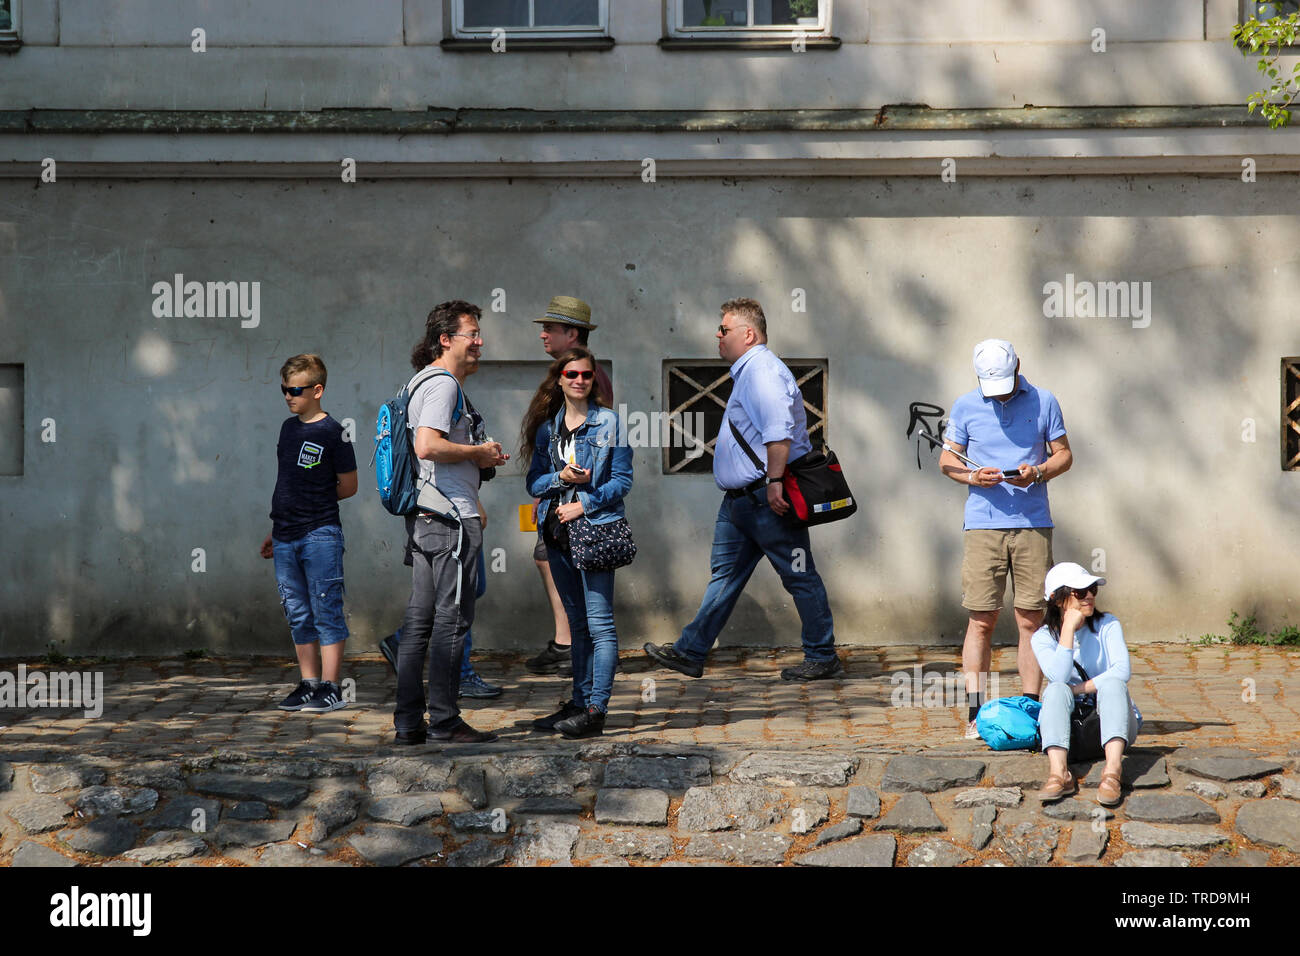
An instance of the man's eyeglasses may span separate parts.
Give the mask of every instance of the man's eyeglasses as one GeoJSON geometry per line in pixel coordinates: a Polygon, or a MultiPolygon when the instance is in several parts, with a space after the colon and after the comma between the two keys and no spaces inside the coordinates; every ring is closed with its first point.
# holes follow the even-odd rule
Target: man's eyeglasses
{"type": "Polygon", "coordinates": [[[586,370],[565,370],[562,374],[567,379],[574,380],[580,378],[583,382],[594,378],[594,371],[586,370]]]}
{"type": "Polygon", "coordinates": [[[287,386],[282,383],[281,388],[282,394],[297,397],[302,396],[304,392],[315,388],[315,385],[299,386],[287,386]]]}
{"type": "Polygon", "coordinates": [[[737,326],[729,328],[725,326],[720,324],[718,327],[718,333],[724,337],[727,334],[732,331],[736,331],[739,327],[737,326]]]}
{"type": "Polygon", "coordinates": [[[455,333],[450,333],[450,337],[464,337],[473,342],[483,343],[483,339],[481,333],[469,333],[457,332],[455,333]]]}

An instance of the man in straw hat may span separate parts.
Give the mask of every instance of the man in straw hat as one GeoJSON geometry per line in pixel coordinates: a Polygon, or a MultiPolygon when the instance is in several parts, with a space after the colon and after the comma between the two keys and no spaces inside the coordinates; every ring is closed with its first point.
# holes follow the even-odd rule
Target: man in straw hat
{"type": "MultiPolygon", "coordinates": [[[[580,299],[562,295],[551,298],[544,316],[533,321],[542,326],[539,337],[547,354],[554,359],[575,346],[589,347],[588,336],[597,326],[591,323],[591,307],[580,299]]],[[[551,574],[546,547],[539,530],[534,558],[554,616],[555,634],[540,654],[526,662],[528,669],[536,674],[559,673],[562,677],[571,675],[571,637],[566,614],[551,574]]],[[[608,407],[613,407],[613,392],[611,380],[598,362],[595,367],[594,390],[608,407]]]]}

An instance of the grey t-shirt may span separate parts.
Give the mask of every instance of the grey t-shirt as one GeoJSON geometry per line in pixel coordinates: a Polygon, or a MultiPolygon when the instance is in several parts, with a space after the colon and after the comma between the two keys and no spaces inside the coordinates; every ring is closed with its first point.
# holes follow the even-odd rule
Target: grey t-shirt
{"type": "MultiPolygon", "coordinates": [[[[452,418],[457,402],[457,384],[452,376],[439,372],[422,385],[412,398],[408,407],[408,427],[414,431],[421,427],[432,428],[444,433],[450,442],[469,445],[474,443],[471,437],[471,417],[467,405],[454,426],[452,418]]],[[[477,499],[480,482],[478,466],[473,462],[438,463],[420,459],[421,480],[431,480],[442,493],[454,503],[462,517],[478,517],[477,499]]],[[[426,374],[422,369],[408,382],[408,391],[418,377],[426,374]]]]}

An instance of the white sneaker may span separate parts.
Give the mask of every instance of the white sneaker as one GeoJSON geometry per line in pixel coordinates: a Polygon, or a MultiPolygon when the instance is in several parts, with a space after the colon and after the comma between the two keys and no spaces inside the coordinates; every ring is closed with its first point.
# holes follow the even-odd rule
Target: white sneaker
{"type": "Polygon", "coordinates": [[[976,727],[976,720],[970,720],[967,726],[964,735],[964,739],[980,739],[980,735],[976,727]]]}

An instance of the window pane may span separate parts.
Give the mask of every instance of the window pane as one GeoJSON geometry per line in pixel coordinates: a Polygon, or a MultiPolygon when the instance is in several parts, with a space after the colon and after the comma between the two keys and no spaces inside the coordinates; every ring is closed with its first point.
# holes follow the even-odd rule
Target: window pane
{"type": "Polygon", "coordinates": [[[1274,0],[1274,2],[1254,2],[1254,14],[1258,20],[1270,19],[1277,16],[1286,16],[1300,10],[1300,0],[1274,0]]]}
{"type": "Polygon", "coordinates": [[[12,20],[10,8],[10,0],[0,0],[0,30],[8,30],[12,29],[12,20]]]}
{"type": "Polygon", "coordinates": [[[795,25],[799,19],[807,18],[816,19],[819,15],[819,0],[755,0],[754,5],[755,23],[761,25],[795,25]]]}
{"type": "Polygon", "coordinates": [[[726,27],[747,27],[748,7],[747,0],[683,0],[683,26],[688,27],[703,26],[726,27]]]}
{"type": "Polygon", "coordinates": [[[469,28],[494,27],[529,27],[529,0],[463,0],[464,16],[464,27],[469,28]]]}
{"type": "Polygon", "coordinates": [[[542,27],[583,26],[599,26],[599,0],[535,0],[535,26],[542,27]]]}

